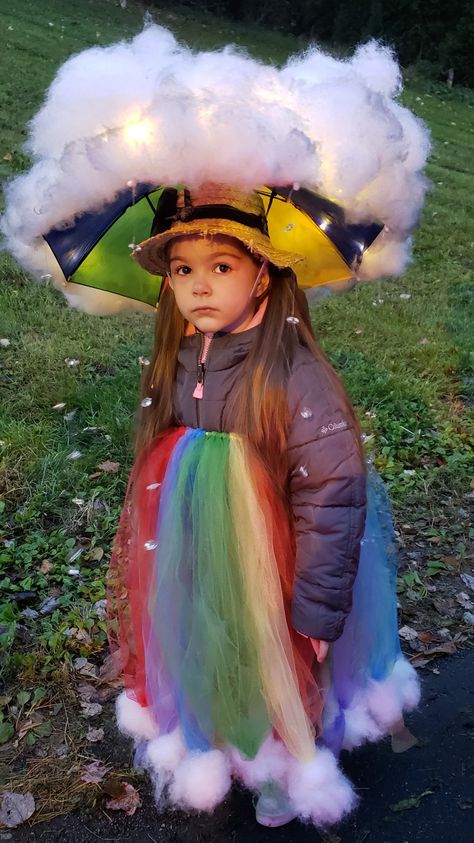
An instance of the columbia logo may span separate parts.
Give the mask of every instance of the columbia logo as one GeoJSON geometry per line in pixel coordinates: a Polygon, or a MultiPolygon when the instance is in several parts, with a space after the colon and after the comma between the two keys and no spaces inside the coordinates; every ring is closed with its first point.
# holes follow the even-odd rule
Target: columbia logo
{"type": "Polygon", "coordinates": [[[323,425],[321,428],[321,433],[324,435],[331,432],[348,428],[347,427],[347,422],[343,420],[339,422],[331,422],[327,425],[323,425]]]}

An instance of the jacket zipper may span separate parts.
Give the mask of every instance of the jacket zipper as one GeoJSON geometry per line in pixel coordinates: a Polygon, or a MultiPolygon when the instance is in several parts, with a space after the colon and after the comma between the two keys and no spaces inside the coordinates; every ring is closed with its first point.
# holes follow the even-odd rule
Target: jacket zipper
{"type": "MultiPolygon", "coordinates": [[[[192,396],[197,399],[203,399],[204,384],[206,369],[206,363],[208,356],[210,347],[214,334],[203,334],[202,336],[200,353],[198,358],[197,369],[197,382],[192,396]]],[[[199,420],[199,408],[198,410],[198,422],[199,420]]]]}

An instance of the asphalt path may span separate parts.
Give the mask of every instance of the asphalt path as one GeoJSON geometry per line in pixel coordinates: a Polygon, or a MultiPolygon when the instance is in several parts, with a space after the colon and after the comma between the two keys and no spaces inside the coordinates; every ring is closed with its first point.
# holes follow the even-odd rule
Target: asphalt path
{"type": "MultiPolygon", "coordinates": [[[[251,843],[409,843],[467,843],[474,838],[473,800],[474,794],[474,690],[474,653],[469,651],[433,664],[421,672],[423,695],[420,708],[409,717],[408,725],[420,741],[420,745],[402,754],[394,754],[388,741],[366,746],[342,757],[342,766],[353,782],[361,798],[359,808],[346,822],[323,834],[296,821],[280,829],[263,829],[255,823],[251,795],[237,788],[212,815],[188,814],[175,811],[158,814],[154,806],[150,788],[145,780],[139,788],[143,803],[134,816],[105,813],[98,808],[79,811],[33,827],[0,832],[0,840],[24,843],[96,843],[100,841],[113,841],[117,843],[251,843]]],[[[119,760],[129,753],[129,745],[118,738],[109,760],[119,760]]]]}

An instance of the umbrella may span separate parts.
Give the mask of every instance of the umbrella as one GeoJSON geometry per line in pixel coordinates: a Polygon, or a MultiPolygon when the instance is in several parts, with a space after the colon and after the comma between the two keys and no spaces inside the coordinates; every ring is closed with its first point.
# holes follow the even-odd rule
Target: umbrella
{"type": "MultiPolygon", "coordinates": [[[[96,211],[89,211],[78,216],[71,224],[50,230],[44,237],[56,258],[67,281],[111,292],[154,306],[158,303],[162,286],[162,278],[149,273],[129,258],[137,244],[149,236],[157,203],[163,189],[149,184],[133,184],[120,191],[114,199],[96,211]]],[[[314,287],[345,281],[353,277],[365,251],[384,227],[379,223],[347,224],[343,208],[327,198],[307,189],[279,186],[259,188],[266,210],[271,240],[276,247],[301,254],[305,257],[297,271],[298,283],[304,288],[314,287]]]]}

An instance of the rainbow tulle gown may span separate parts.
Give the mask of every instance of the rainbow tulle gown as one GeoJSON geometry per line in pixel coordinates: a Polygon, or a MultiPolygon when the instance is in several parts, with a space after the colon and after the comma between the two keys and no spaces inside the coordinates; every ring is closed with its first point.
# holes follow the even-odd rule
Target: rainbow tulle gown
{"type": "Polygon", "coordinates": [[[397,628],[395,588],[396,556],[390,513],[383,487],[376,477],[369,482],[369,505],[352,608],[341,637],[331,645],[328,663],[320,670],[315,662],[310,641],[293,630],[289,621],[295,546],[288,514],[260,463],[238,435],[177,427],[154,440],[141,455],[133,469],[108,576],[109,631],[112,648],[119,656],[126,689],[118,701],[119,728],[135,738],[139,761],[151,770],[158,797],[184,807],[210,810],[227,794],[233,776],[255,791],[272,778],[287,790],[296,815],[322,826],[337,821],[356,804],[353,790],[336,763],[340,751],[380,737],[419,699],[416,674],[401,654],[397,628]]]}

